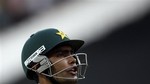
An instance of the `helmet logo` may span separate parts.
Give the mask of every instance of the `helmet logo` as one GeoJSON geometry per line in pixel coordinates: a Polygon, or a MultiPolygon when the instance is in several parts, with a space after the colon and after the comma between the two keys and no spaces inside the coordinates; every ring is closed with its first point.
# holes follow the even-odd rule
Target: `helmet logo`
{"type": "Polygon", "coordinates": [[[62,40],[66,37],[67,39],[67,35],[63,32],[58,30],[58,32],[56,34],[60,36],[62,40]]]}

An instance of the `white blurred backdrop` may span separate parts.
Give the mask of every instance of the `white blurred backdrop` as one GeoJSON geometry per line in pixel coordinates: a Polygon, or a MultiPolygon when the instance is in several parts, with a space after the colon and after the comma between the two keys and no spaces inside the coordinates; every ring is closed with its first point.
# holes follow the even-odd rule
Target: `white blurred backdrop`
{"type": "MultiPolygon", "coordinates": [[[[4,27],[2,32],[0,32],[0,80],[0,84],[8,84],[12,81],[16,80],[21,77],[25,76],[21,65],[21,51],[24,44],[31,34],[43,29],[48,28],[57,28],[63,31],[71,38],[76,39],[76,38],[85,40],[86,41],[86,45],[91,43],[95,40],[96,40],[97,35],[99,38],[103,38],[108,34],[116,29],[116,26],[119,26],[124,25],[141,18],[141,17],[149,11],[150,7],[150,1],[148,0],[86,0],[81,1],[77,0],[63,0],[64,2],[60,4],[52,4],[52,0],[42,0],[46,2],[47,3],[41,2],[43,1],[37,0],[40,1],[39,5],[33,5],[34,6],[30,8],[30,6],[32,6],[31,2],[28,6],[28,11],[32,10],[33,11],[34,9],[34,13],[31,17],[24,20],[16,24],[6,27],[4,27]],[[39,8],[37,7],[41,7],[41,4],[43,8],[39,8]],[[42,9],[39,12],[38,9],[42,9]],[[4,29],[7,28],[6,30],[4,29]]],[[[28,1],[32,1],[34,2],[36,0],[26,0],[28,1]]],[[[16,0],[14,1],[18,1],[20,0],[16,0]]]]}

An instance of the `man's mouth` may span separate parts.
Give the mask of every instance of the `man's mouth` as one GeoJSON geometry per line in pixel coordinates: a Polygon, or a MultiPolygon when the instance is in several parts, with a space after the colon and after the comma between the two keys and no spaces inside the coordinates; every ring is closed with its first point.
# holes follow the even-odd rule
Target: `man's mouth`
{"type": "Polygon", "coordinates": [[[76,74],[77,76],[77,67],[75,66],[73,67],[68,69],[67,72],[75,76],[76,74]]]}

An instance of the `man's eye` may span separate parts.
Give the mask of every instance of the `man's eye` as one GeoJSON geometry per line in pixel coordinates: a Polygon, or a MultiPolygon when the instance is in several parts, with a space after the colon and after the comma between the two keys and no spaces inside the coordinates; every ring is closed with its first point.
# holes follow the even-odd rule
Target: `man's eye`
{"type": "Polygon", "coordinates": [[[56,55],[59,56],[63,56],[63,53],[61,52],[57,52],[56,55]]]}
{"type": "Polygon", "coordinates": [[[70,50],[64,50],[62,51],[57,52],[57,56],[61,56],[65,57],[68,56],[75,53],[74,52],[73,50],[69,51],[70,50]]]}

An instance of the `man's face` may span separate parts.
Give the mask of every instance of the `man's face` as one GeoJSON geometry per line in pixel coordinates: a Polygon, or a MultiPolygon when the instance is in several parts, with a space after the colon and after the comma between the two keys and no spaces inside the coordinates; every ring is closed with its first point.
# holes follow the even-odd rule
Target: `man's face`
{"type": "MultiPolygon", "coordinates": [[[[69,69],[65,70],[60,73],[56,75],[57,77],[72,78],[77,78],[77,67],[73,67],[74,66],[76,66],[76,60],[75,58],[71,56],[72,57],[66,57],[69,56],[74,53],[71,47],[69,46],[63,46],[54,50],[54,53],[53,53],[48,56],[50,61],[52,64],[56,62],[57,62],[58,63],[54,64],[52,67],[52,73],[54,74],[64,69],[68,68],[69,69]],[[70,68],[68,67],[72,67],[73,68],[70,68]],[[60,59],[61,61],[59,61],[60,59]],[[60,62],[58,62],[56,61],[58,61],[60,62]],[[61,60],[62,59],[64,60],[61,60]]],[[[67,79],[57,78],[53,77],[59,82],[70,82],[70,83],[71,84],[71,82],[76,82],[78,80],[74,79],[67,79]]]]}

